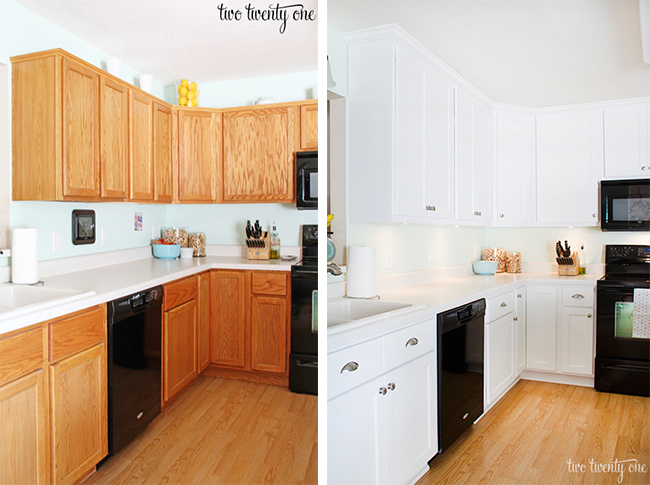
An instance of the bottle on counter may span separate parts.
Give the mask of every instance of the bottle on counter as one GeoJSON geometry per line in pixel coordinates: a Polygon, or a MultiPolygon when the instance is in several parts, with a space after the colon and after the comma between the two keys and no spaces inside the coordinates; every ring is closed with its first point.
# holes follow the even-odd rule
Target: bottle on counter
{"type": "Polygon", "coordinates": [[[584,249],[584,245],[581,245],[581,246],[580,250],[578,254],[579,266],[579,274],[584,275],[582,274],[586,274],[586,255],[584,249]]]}
{"type": "Polygon", "coordinates": [[[273,226],[270,236],[270,259],[280,259],[280,238],[274,221],[273,226]]]}

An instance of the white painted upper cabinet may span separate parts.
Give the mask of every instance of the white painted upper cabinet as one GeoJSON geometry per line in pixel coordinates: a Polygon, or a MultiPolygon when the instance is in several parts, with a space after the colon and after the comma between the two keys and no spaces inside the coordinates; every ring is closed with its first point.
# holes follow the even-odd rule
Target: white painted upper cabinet
{"type": "Polygon", "coordinates": [[[382,38],[351,42],[348,48],[348,100],[349,188],[348,209],[351,222],[452,222],[454,215],[454,164],[453,125],[454,84],[422,57],[395,39],[382,38]]]}
{"type": "Polygon", "coordinates": [[[492,220],[492,176],[491,153],[491,138],[492,116],[491,109],[460,87],[456,87],[456,136],[455,140],[456,160],[456,185],[456,220],[484,224],[492,220]]]}
{"type": "Polygon", "coordinates": [[[537,225],[549,225],[598,226],[599,182],[602,178],[603,166],[603,109],[577,109],[558,112],[541,113],[537,117],[536,214],[537,225]]]}
{"type": "Polygon", "coordinates": [[[648,136],[648,119],[650,115],[650,103],[636,103],[622,106],[605,107],[604,112],[604,142],[605,178],[633,178],[650,176],[648,136]]]}
{"type": "Polygon", "coordinates": [[[536,148],[535,129],[535,114],[531,113],[503,110],[496,110],[495,114],[496,166],[496,182],[497,202],[495,224],[500,226],[523,225],[531,225],[534,221],[535,153],[536,148]]]}

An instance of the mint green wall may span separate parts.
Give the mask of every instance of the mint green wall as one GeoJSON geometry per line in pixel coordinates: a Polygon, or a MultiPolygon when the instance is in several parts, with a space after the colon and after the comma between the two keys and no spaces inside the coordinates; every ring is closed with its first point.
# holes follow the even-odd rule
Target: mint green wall
{"type": "MultiPolygon", "coordinates": [[[[299,245],[299,224],[317,223],[316,211],[298,212],[292,204],[186,205],[142,205],[126,203],[105,203],[93,204],[77,203],[11,202],[11,227],[39,227],[39,259],[43,260],[145,246],[150,244],[152,226],[181,225],[206,232],[208,244],[242,244],[245,219],[259,219],[265,226],[276,220],[283,243],[289,245],[299,245]],[[98,228],[106,227],[108,231],[108,245],[101,245],[100,239],[94,245],[74,246],[71,242],[71,213],[74,208],[96,210],[98,228]],[[133,231],[133,212],[143,212],[143,232],[133,231]],[[62,231],[62,251],[53,252],[52,231],[62,231]]],[[[0,63],[9,64],[12,56],[60,47],[102,69],[109,55],[12,0],[0,0],[0,63]]],[[[316,71],[286,75],[201,85],[202,106],[224,107],[248,104],[261,96],[280,96],[282,101],[302,100],[311,98],[310,88],[318,82],[316,71]]],[[[139,86],[139,73],[123,64],[121,79],[139,86]]],[[[170,92],[154,81],[153,94],[161,98],[170,92]]],[[[11,177],[10,173],[1,173],[1,177],[11,177]]],[[[0,260],[0,265],[6,264],[6,260],[0,260]]],[[[25,101],[30,102],[27,94],[25,101]]]]}
{"type": "Polygon", "coordinates": [[[327,50],[333,78],[337,85],[333,88],[327,88],[331,91],[342,96],[347,96],[347,45],[344,40],[342,34],[328,25],[327,32],[327,50]]]}

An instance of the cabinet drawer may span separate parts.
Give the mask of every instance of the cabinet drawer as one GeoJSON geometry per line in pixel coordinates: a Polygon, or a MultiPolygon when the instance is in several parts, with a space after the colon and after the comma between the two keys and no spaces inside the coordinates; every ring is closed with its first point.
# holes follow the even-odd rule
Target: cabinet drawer
{"type": "Polygon", "coordinates": [[[400,330],[384,337],[385,370],[390,370],[402,364],[427,353],[435,350],[437,328],[434,320],[429,320],[400,330]]]}
{"type": "Polygon", "coordinates": [[[594,287],[580,286],[567,286],[562,289],[562,306],[579,307],[586,307],[593,308],[594,291],[594,287]]]}
{"type": "Polygon", "coordinates": [[[0,340],[0,385],[4,383],[27,374],[32,371],[41,367],[44,359],[44,342],[43,338],[44,330],[41,326],[0,340]]]}
{"type": "Polygon", "coordinates": [[[164,311],[167,311],[189,301],[198,297],[198,276],[197,275],[186,278],[164,285],[164,311]]]}
{"type": "Polygon", "coordinates": [[[332,398],[383,373],[383,340],[379,338],[353,347],[329,354],[327,358],[328,376],[328,399],[332,398]]]}
{"type": "Polygon", "coordinates": [[[285,272],[267,273],[252,272],[252,292],[255,294],[278,295],[286,296],[287,292],[287,279],[285,272]]]}
{"type": "Polygon", "coordinates": [[[505,315],[514,311],[515,307],[515,291],[511,291],[504,294],[487,300],[487,307],[486,322],[489,323],[505,315]]]}
{"type": "Polygon", "coordinates": [[[49,359],[52,362],[98,343],[104,342],[106,334],[106,317],[105,306],[102,305],[67,316],[61,319],[56,320],[49,322],[49,336],[50,340],[49,359]]]}

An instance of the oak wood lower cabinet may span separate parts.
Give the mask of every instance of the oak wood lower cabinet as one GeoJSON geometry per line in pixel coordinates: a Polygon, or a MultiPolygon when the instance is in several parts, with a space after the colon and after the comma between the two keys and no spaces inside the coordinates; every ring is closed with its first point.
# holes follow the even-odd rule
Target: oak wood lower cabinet
{"type": "Polygon", "coordinates": [[[288,386],[288,371],[290,304],[290,273],[282,271],[257,271],[211,270],[211,282],[210,367],[205,371],[211,375],[288,386]]]}
{"type": "Polygon", "coordinates": [[[198,357],[197,346],[199,283],[199,276],[195,275],[174,282],[164,286],[163,347],[163,401],[168,401],[177,395],[198,376],[198,357]]]}
{"type": "Polygon", "coordinates": [[[198,311],[199,315],[197,337],[198,335],[198,371],[201,372],[209,365],[210,361],[210,273],[206,272],[199,275],[198,311]]]}
{"type": "Polygon", "coordinates": [[[98,306],[47,322],[50,344],[49,390],[50,396],[51,478],[52,483],[61,484],[76,483],[94,469],[95,465],[108,454],[107,394],[106,311],[104,306],[98,306]]]}
{"type": "Polygon", "coordinates": [[[49,484],[49,449],[47,373],[43,368],[47,352],[47,337],[42,326],[13,333],[7,336],[0,337],[0,484],[49,484]]]}

